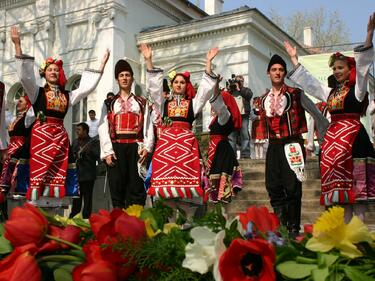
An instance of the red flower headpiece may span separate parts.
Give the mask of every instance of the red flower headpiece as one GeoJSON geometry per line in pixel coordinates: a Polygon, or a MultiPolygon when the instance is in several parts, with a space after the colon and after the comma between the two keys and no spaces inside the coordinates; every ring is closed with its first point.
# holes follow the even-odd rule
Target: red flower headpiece
{"type": "Polygon", "coordinates": [[[52,64],[54,64],[58,66],[59,70],[59,81],[58,83],[60,87],[64,88],[67,80],[66,79],[65,74],[63,68],[63,61],[59,59],[55,59],[51,57],[48,57],[41,65],[39,69],[39,73],[41,77],[45,78],[45,72],[48,66],[49,66],[52,64]]]}
{"type": "Polygon", "coordinates": [[[194,98],[196,94],[195,90],[190,80],[190,73],[187,71],[183,73],[176,73],[172,79],[171,80],[172,85],[174,80],[178,75],[185,77],[184,78],[186,82],[186,92],[185,94],[189,100],[194,98]]]}
{"type": "Polygon", "coordinates": [[[340,60],[345,61],[348,65],[350,70],[349,79],[349,86],[351,86],[355,85],[356,81],[356,63],[354,58],[352,57],[346,56],[339,52],[336,52],[330,56],[329,62],[329,66],[332,68],[335,62],[335,61],[340,60]]]}

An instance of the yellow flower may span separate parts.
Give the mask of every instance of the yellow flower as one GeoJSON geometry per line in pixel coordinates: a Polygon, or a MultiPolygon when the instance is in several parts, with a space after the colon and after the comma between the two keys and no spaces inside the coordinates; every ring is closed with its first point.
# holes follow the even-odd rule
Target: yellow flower
{"type": "Polygon", "coordinates": [[[141,214],[144,209],[143,206],[135,204],[130,206],[124,211],[128,214],[128,215],[137,217],[138,218],[139,218],[141,214]]]}
{"type": "Polygon", "coordinates": [[[165,225],[164,223],[163,231],[165,234],[169,234],[173,228],[180,228],[180,226],[175,223],[166,223],[165,225]]]}
{"type": "Polygon", "coordinates": [[[154,237],[160,233],[162,232],[159,230],[156,231],[156,233],[152,227],[152,223],[150,219],[148,218],[147,217],[144,221],[147,235],[149,238],[153,238],[154,237]]]}
{"type": "Polygon", "coordinates": [[[168,74],[169,79],[172,80],[175,76],[177,73],[174,69],[172,72],[171,70],[168,74]]]}
{"type": "Polygon", "coordinates": [[[354,258],[362,256],[362,252],[355,246],[356,243],[363,242],[371,242],[372,238],[368,228],[357,216],[354,216],[348,224],[345,224],[344,219],[344,209],[340,207],[332,207],[321,215],[317,220],[313,228],[313,237],[309,239],[306,245],[306,248],[312,251],[319,252],[327,252],[334,248],[339,249],[341,254],[350,258],[354,258]]]}

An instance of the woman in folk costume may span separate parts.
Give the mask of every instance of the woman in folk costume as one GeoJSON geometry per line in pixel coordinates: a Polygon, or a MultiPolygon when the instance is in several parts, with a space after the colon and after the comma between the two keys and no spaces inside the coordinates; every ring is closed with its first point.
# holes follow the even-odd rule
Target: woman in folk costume
{"type": "Polygon", "coordinates": [[[252,127],[251,125],[252,130],[251,137],[254,143],[255,159],[264,159],[264,146],[267,140],[267,136],[264,136],[262,127],[260,125],[260,109],[262,105],[261,104],[262,100],[261,97],[255,97],[253,100],[253,105],[252,109],[250,113],[250,118],[252,121],[252,127]]]}
{"type": "Polygon", "coordinates": [[[39,87],[36,83],[34,73],[34,58],[23,54],[22,53],[20,37],[16,27],[11,27],[11,37],[15,47],[17,70],[21,83],[32,105],[26,116],[26,125],[30,124],[36,119],[31,132],[30,169],[30,186],[27,192],[27,199],[34,201],[38,199],[41,195],[46,196],[61,198],[65,196],[65,184],[68,165],[69,142],[68,135],[63,125],[63,121],[69,107],[76,104],[94,90],[99,82],[103,71],[109,56],[109,51],[107,51],[102,60],[99,70],[87,70],[83,72],[79,88],[70,92],[65,90],[65,86],[66,80],[62,65],[62,61],[57,59],[49,58],[42,64],[39,70],[41,77],[45,78],[46,82],[45,87],[39,87]]]}
{"type": "Polygon", "coordinates": [[[163,94],[163,70],[158,69],[154,69],[152,62],[152,48],[143,43],[140,48],[145,60],[147,67],[147,87],[156,105],[165,120],[167,117],[171,124],[165,126],[158,141],[152,160],[152,171],[151,186],[147,193],[152,196],[166,198],[196,199],[198,201],[202,199],[204,194],[201,183],[202,177],[201,161],[200,161],[198,144],[197,140],[192,131],[192,124],[198,114],[209,99],[216,82],[217,77],[213,74],[211,64],[218,51],[217,47],[209,50],[206,56],[206,67],[196,95],[190,80],[190,75],[188,72],[182,73],[177,73],[172,77],[171,82],[172,91],[168,99],[164,99],[163,94]]]}
{"type": "Polygon", "coordinates": [[[360,122],[360,118],[366,111],[368,103],[367,87],[369,70],[374,58],[374,51],[372,42],[375,25],[375,12],[369,19],[365,44],[354,49],[354,58],[345,56],[339,53],[332,54],[329,63],[337,82],[334,88],[327,87],[314,78],[303,66],[298,63],[296,48],[285,42],[285,47],[295,67],[289,78],[303,87],[306,92],[323,101],[327,101],[328,110],[331,115],[331,122],[322,144],[321,161],[321,177],[322,185],[321,204],[328,206],[336,204],[344,205],[345,211],[345,220],[349,221],[354,214],[359,216],[363,221],[366,208],[364,202],[375,199],[375,152],[365,128],[360,122]]]}
{"type": "Polygon", "coordinates": [[[25,122],[26,112],[31,106],[30,99],[26,96],[22,96],[18,99],[17,106],[17,115],[16,119],[12,122],[8,128],[8,132],[10,139],[8,148],[7,152],[7,156],[4,162],[0,178],[0,189],[2,189],[2,193],[6,194],[10,190],[11,184],[12,179],[20,153],[22,149],[26,143],[29,137],[31,128],[25,128],[25,122]]]}
{"type": "Polygon", "coordinates": [[[220,202],[229,203],[235,194],[242,189],[242,174],[234,151],[228,139],[229,134],[236,130],[240,130],[242,126],[242,118],[236,102],[234,98],[229,92],[225,91],[220,92],[219,87],[219,78],[218,80],[214,95],[209,101],[210,102],[213,115],[213,118],[209,126],[210,132],[207,165],[207,173],[209,180],[209,188],[207,192],[209,196],[210,201],[215,202],[220,202]]]}

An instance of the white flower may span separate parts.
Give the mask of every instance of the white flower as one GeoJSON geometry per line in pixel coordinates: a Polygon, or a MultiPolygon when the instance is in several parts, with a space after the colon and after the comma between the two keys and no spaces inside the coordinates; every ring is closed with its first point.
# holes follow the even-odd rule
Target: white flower
{"type": "Polygon", "coordinates": [[[216,234],[206,227],[196,227],[191,230],[190,234],[194,241],[194,243],[188,243],[185,248],[185,258],[182,264],[183,267],[195,272],[199,272],[201,274],[207,273],[214,264],[217,263],[220,256],[217,252],[225,252],[225,247],[223,241],[225,234],[224,230],[216,234]],[[221,249],[224,248],[224,251],[221,249]]]}

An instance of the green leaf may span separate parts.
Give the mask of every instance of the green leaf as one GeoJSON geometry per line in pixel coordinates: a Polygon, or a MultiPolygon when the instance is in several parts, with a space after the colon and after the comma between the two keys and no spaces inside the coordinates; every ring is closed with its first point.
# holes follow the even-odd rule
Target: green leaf
{"type": "Polygon", "coordinates": [[[323,254],[321,255],[325,258],[324,259],[325,266],[329,267],[337,261],[338,257],[337,255],[327,254],[323,254]]]}
{"type": "Polygon", "coordinates": [[[314,281],[324,281],[328,277],[329,273],[328,267],[326,267],[322,269],[316,269],[312,270],[312,277],[314,281]]]}
{"type": "Polygon", "coordinates": [[[13,248],[11,244],[5,237],[1,236],[0,237],[0,254],[7,254],[11,252],[12,252],[13,248]]]}
{"type": "Polygon", "coordinates": [[[54,277],[55,281],[73,281],[72,277],[71,272],[68,271],[62,268],[59,268],[54,271],[54,277]]]}
{"type": "Polygon", "coordinates": [[[4,225],[2,222],[0,225],[0,236],[2,236],[3,235],[5,230],[4,225]]]}
{"type": "Polygon", "coordinates": [[[344,279],[345,275],[344,273],[337,271],[333,271],[328,277],[327,281],[340,281],[344,279]]]}
{"type": "Polygon", "coordinates": [[[349,266],[345,266],[344,269],[344,271],[346,275],[350,280],[355,281],[375,281],[375,279],[369,276],[354,268],[349,266]]]}
{"type": "Polygon", "coordinates": [[[315,264],[300,264],[294,261],[286,261],[276,266],[277,271],[279,272],[286,277],[292,279],[300,279],[308,277],[312,274],[312,270],[317,269],[319,267],[315,264]]]}

